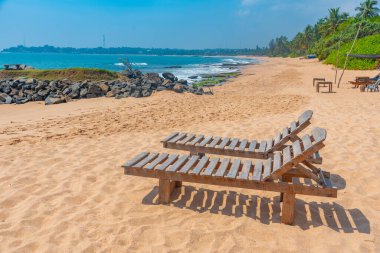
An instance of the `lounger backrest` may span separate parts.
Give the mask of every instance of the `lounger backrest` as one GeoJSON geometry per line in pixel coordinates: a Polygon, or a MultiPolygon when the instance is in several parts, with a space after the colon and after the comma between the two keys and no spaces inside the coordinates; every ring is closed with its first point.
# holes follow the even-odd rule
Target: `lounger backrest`
{"type": "Polygon", "coordinates": [[[310,121],[312,117],[314,111],[308,110],[303,113],[303,114],[299,116],[297,121],[293,121],[290,125],[290,127],[286,127],[279,133],[276,136],[273,140],[269,140],[266,146],[266,153],[272,152],[281,149],[285,143],[287,143],[290,139],[295,137],[295,136],[309,125],[311,124],[310,121]]]}
{"type": "Polygon", "coordinates": [[[321,128],[314,128],[311,135],[307,134],[300,139],[293,142],[291,146],[287,146],[280,152],[275,152],[272,157],[265,161],[266,167],[263,174],[263,180],[273,180],[278,179],[284,174],[291,169],[300,163],[308,159],[310,156],[324,147],[324,143],[323,143],[326,138],[327,134],[326,130],[321,128]]]}

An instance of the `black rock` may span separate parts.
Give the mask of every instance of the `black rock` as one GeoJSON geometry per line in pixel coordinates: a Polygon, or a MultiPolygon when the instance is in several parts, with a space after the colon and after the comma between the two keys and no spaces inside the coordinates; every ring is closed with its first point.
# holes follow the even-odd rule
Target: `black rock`
{"type": "Polygon", "coordinates": [[[86,96],[86,98],[96,98],[97,96],[96,95],[92,93],[88,93],[86,96]]]}
{"type": "Polygon", "coordinates": [[[80,91],[80,97],[84,98],[84,96],[85,98],[88,92],[87,88],[82,88],[80,91]]]}
{"type": "Polygon", "coordinates": [[[143,90],[142,92],[142,96],[145,97],[147,97],[151,95],[152,93],[152,91],[150,90],[143,90]]]}
{"type": "Polygon", "coordinates": [[[158,86],[156,90],[159,91],[163,91],[168,89],[164,86],[158,86]]]}
{"type": "Polygon", "coordinates": [[[64,103],[67,102],[63,99],[59,97],[50,97],[50,96],[46,98],[45,101],[45,105],[49,105],[56,104],[64,103]]]}
{"type": "Polygon", "coordinates": [[[4,93],[0,93],[0,104],[11,104],[12,102],[12,97],[11,97],[7,94],[4,93]]]}
{"type": "Polygon", "coordinates": [[[176,81],[176,77],[174,76],[175,75],[169,72],[165,72],[161,75],[166,79],[171,80],[172,82],[176,81]]]}
{"type": "Polygon", "coordinates": [[[182,84],[187,85],[188,81],[187,83],[187,80],[181,79],[177,81],[182,84]]]}
{"type": "Polygon", "coordinates": [[[168,66],[164,68],[171,69],[181,68],[183,67],[179,65],[176,65],[172,66],[168,66]]]}
{"type": "Polygon", "coordinates": [[[187,78],[192,79],[197,79],[199,77],[196,75],[192,75],[194,76],[190,76],[187,78]]]}
{"type": "Polygon", "coordinates": [[[86,91],[90,94],[94,94],[96,98],[96,95],[99,95],[103,94],[103,90],[98,86],[100,85],[94,84],[90,84],[88,88],[88,91],[86,91]]]}
{"type": "Polygon", "coordinates": [[[184,88],[182,84],[178,84],[178,83],[174,85],[173,90],[174,91],[178,93],[182,93],[184,90],[184,88]]]}

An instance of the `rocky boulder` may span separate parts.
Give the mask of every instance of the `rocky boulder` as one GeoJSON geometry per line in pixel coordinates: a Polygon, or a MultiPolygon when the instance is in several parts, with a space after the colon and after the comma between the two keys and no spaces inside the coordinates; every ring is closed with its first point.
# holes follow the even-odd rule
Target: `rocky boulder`
{"type": "Polygon", "coordinates": [[[97,95],[101,95],[103,94],[103,90],[100,88],[98,84],[90,84],[88,87],[87,93],[90,94],[96,95],[94,96],[96,97],[97,95]]]}
{"type": "Polygon", "coordinates": [[[177,77],[176,79],[175,75],[169,72],[164,72],[162,75],[164,78],[169,80],[173,82],[176,81],[177,77]]]}
{"type": "Polygon", "coordinates": [[[174,85],[173,90],[174,91],[178,93],[180,93],[184,92],[184,89],[185,91],[184,85],[178,83],[174,85]]]}
{"type": "Polygon", "coordinates": [[[49,105],[56,104],[65,103],[66,101],[67,100],[60,98],[62,97],[50,97],[50,96],[46,98],[45,101],[45,105],[49,105]]]}
{"type": "Polygon", "coordinates": [[[4,93],[0,93],[0,104],[11,104],[13,99],[9,95],[4,93]]]}

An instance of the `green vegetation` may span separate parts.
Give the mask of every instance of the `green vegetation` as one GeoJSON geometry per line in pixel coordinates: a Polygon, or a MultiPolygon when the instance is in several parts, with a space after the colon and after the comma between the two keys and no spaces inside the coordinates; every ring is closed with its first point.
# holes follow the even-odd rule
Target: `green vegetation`
{"type": "Polygon", "coordinates": [[[219,74],[213,77],[205,78],[200,81],[193,84],[194,87],[202,87],[206,85],[216,85],[221,83],[230,78],[236,77],[240,75],[242,73],[238,72],[233,72],[231,73],[225,73],[219,74]]]}
{"type": "MultiPolygon", "coordinates": [[[[380,54],[380,34],[369,36],[357,40],[354,48],[351,54],[380,54]]],[[[380,65],[380,61],[372,59],[364,59],[350,58],[347,65],[347,69],[374,69],[380,65]]],[[[342,45],[340,50],[339,57],[338,67],[343,68],[346,54],[347,54],[353,42],[349,42],[342,45]]],[[[339,50],[333,50],[324,63],[331,64],[336,64],[336,57],[339,50]]]]}
{"type": "MultiPolygon", "coordinates": [[[[365,38],[369,36],[380,34],[380,19],[379,14],[380,10],[376,6],[379,2],[375,0],[364,0],[356,9],[357,13],[354,17],[350,17],[347,13],[341,13],[340,8],[330,8],[327,16],[318,20],[315,25],[308,25],[303,31],[298,33],[290,42],[287,37],[281,36],[275,39],[271,40],[267,48],[262,48],[263,53],[270,56],[295,57],[303,56],[307,54],[316,54],[320,61],[327,58],[327,63],[336,64],[335,60],[336,51],[339,47],[339,43],[341,43],[343,52],[340,55],[339,66],[343,67],[345,58],[344,54],[348,52],[358,32],[357,37],[360,41],[354,48],[352,53],[363,54],[375,54],[379,52],[375,46],[379,47],[380,41],[378,35],[366,40],[361,40],[361,38],[365,38]]],[[[348,67],[361,69],[366,68],[376,68],[376,62],[372,60],[362,60],[349,58],[348,67]]]]}
{"type": "Polygon", "coordinates": [[[88,80],[94,81],[107,80],[113,80],[119,77],[117,73],[106,70],[100,69],[78,68],[68,68],[70,69],[48,70],[4,70],[0,71],[0,78],[16,78],[20,77],[33,78],[41,80],[52,80],[69,79],[73,81],[88,80]]]}

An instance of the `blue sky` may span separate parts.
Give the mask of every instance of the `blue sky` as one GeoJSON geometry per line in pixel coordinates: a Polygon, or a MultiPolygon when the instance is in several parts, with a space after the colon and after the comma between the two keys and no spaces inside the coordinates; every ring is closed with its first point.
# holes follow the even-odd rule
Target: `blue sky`
{"type": "Polygon", "coordinates": [[[285,35],[291,38],[308,24],[313,24],[319,18],[327,15],[328,8],[340,6],[342,10],[353,14],[355,7],[359,5],[360,0],[59,0],[0,0],[0,49],[25,43],[27,46],[46,45],[81,47],[94,47],[102,45],[102,37],[105,33],[107,48],[112,46],[190,48],[249,48],[266,45],[270,39],[281,35],[285,35]]]}

